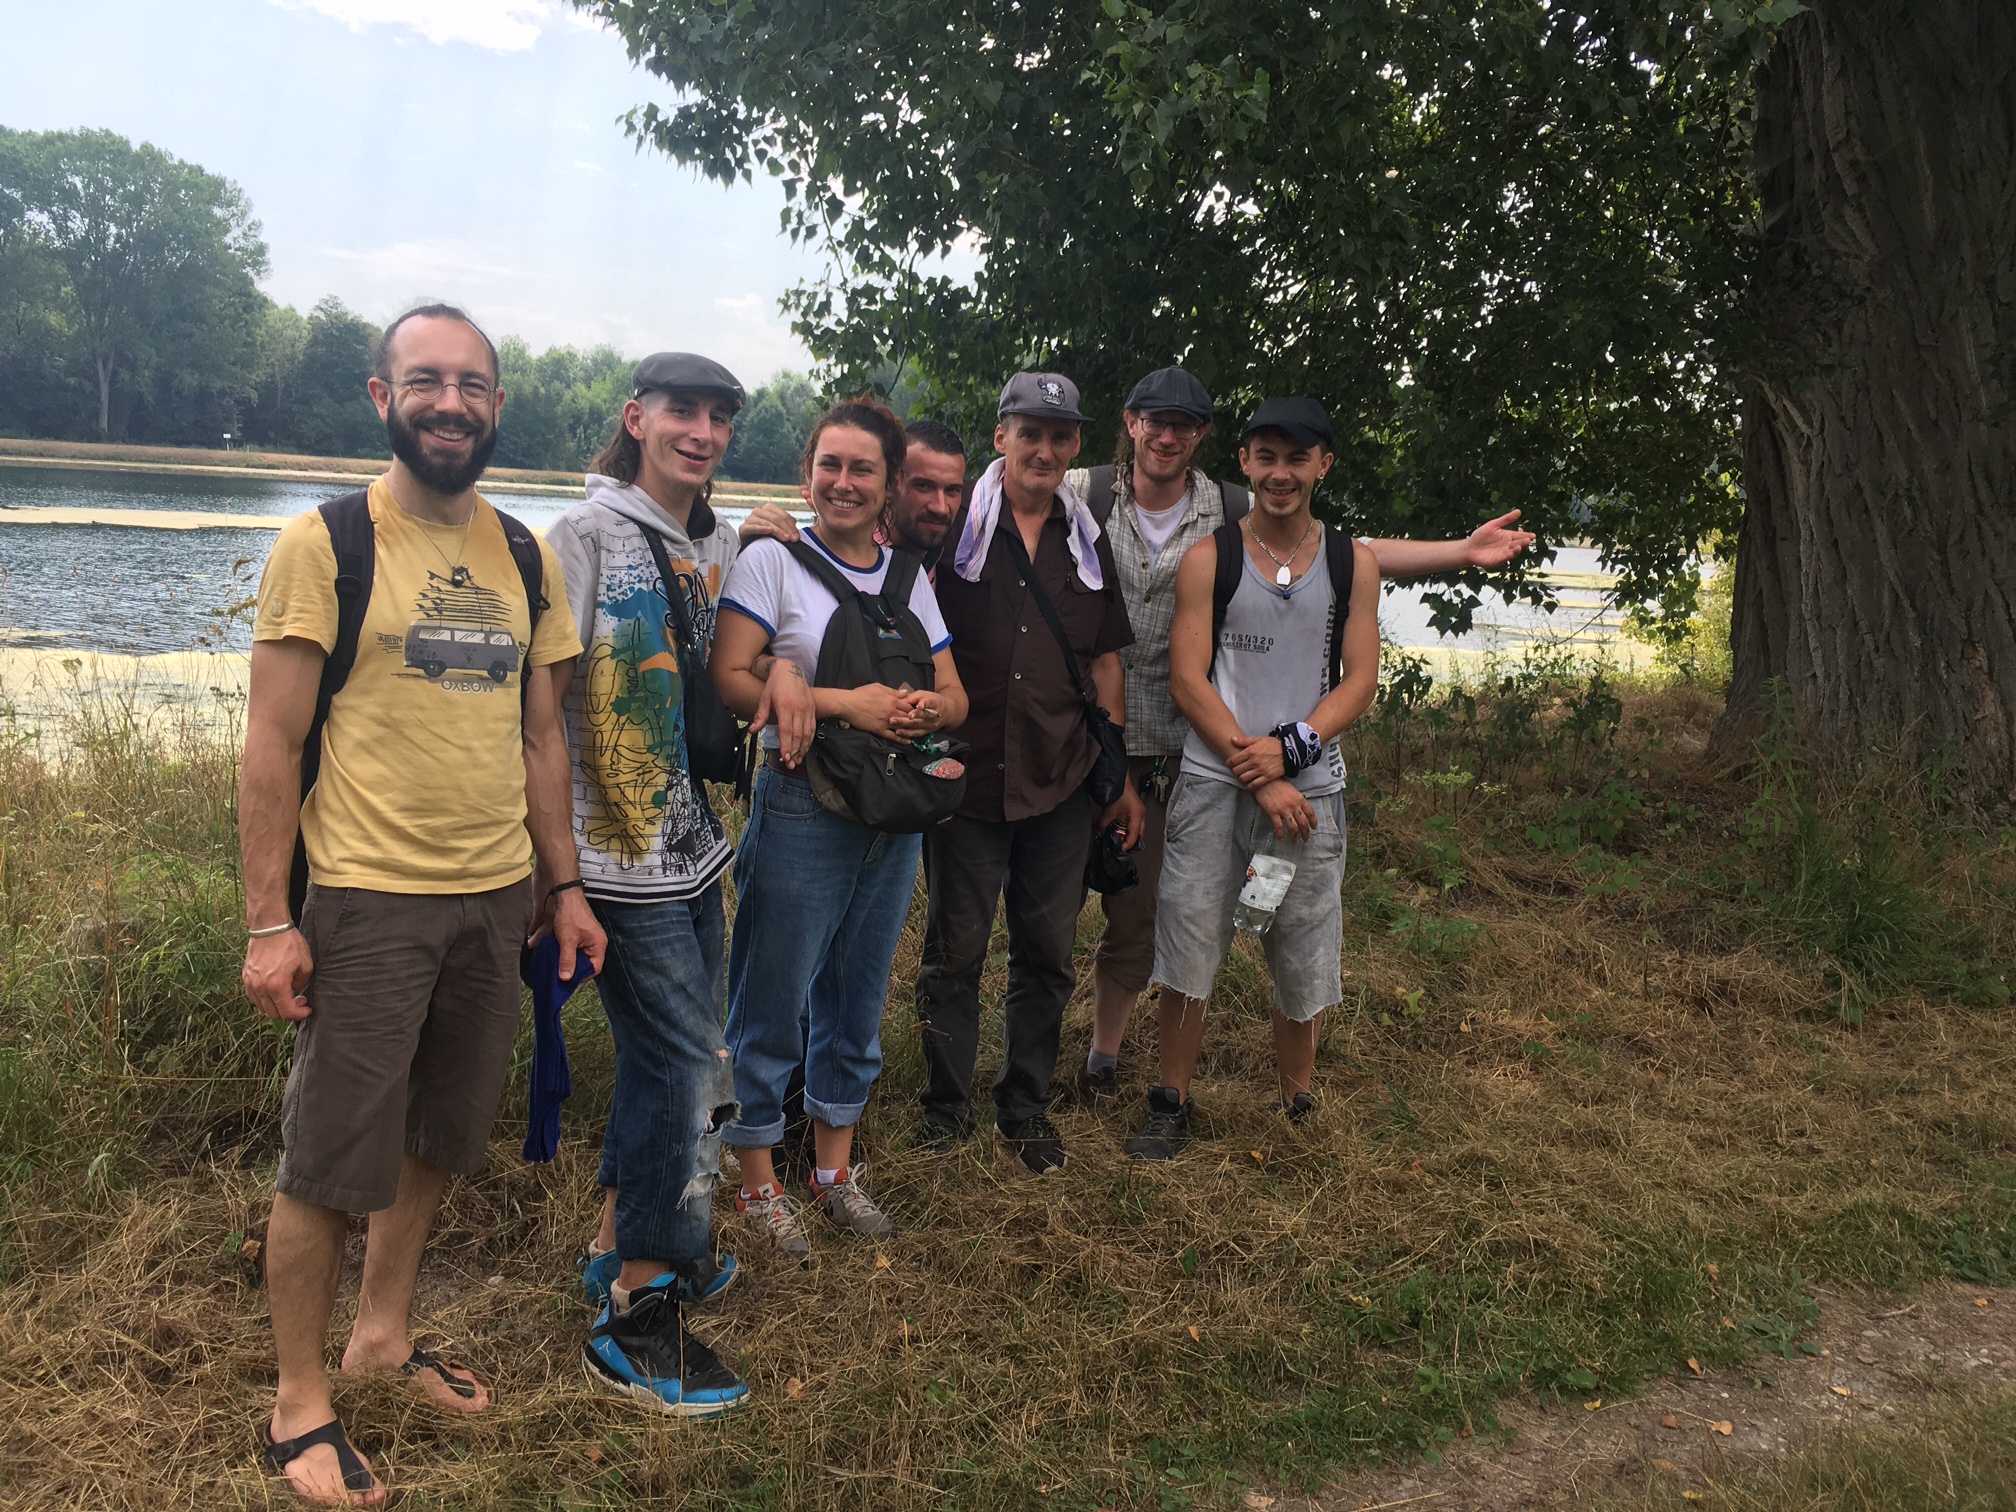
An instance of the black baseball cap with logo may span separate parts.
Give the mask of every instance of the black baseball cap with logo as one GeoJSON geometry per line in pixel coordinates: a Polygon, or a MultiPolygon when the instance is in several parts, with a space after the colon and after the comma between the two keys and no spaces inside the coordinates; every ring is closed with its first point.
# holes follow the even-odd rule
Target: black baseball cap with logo
{"type": "Polygon", "coordinates": [[[1256,433],[1270,431],[1285,434],[1300,446],[1334,451],[1334,437],[1330,420],[1324,407],[1315,399],[1303,396],[1267,399],[1258,407],[1241,432],[1242,447],[1256,433]]]}
{"type": "Polygon", "coordinates": [[[1124,406],[1125,410],[1142,414],[1181,413],[1189,416],[1201,425],[1210,425],[1214,416],[1213,399],[1203,384],[1193,375],[1179,367],[1171,366],[1155,370],[1141,379],[1129,394],[1124,406]]]}
{"type": "Polygon", "coordinates": [[[746,391],[734,375],[722,365],[698,354],[678,352],[659,352],[640,360],[633,370],[633,399],[651,391],[715,393],[724,396],[737,412],[747,403],[746,391]]]}
{"type": "Polygon", "coordinates": [[[1021,372],[1014,375],[1002,390],[996,416],[1003,419],[1013,415],[1026,415],[1065,420],[1081,424],[1089,423],[1090,417],[1081,412],[1079,390],[1069,379],[1055,373],[1021,372]]]}

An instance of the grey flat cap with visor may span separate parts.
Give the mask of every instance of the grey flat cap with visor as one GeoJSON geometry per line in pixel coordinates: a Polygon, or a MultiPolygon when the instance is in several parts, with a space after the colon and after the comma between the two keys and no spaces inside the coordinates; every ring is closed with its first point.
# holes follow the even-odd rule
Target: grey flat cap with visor
{"type": "Polygon", "coordinates": [[[998,418],[1004,419],[1012,415],[1025,415],[1064,420],[1082,424],[1089,423],[1090,418],[1079,410],[1080,397],[1077,386],[1062,375],[1052,373],[1020,372],[1012,377],[1002,391],[997,412],[998,418]]]}
{"type": "Polygon", "coordinates": [[[1213,399],[1203,384],[1193,375],[1178,366],[1157,369],[1143,377],[1129,394],[1124,407],[1127,411],[1141,414],[1180,413],[1189,416],[1201,425],[1210,425],[1214,416],[1213,399]]]}
{"type": "Polygon", "coordinates": [[[737,412],[746,405],[747,395],[739,380],[722,365],[698,354],[675,352],[659,352],[640,360],[633,370],[633,399],[651,391],[713,393],[726,397],[737,412]]]}

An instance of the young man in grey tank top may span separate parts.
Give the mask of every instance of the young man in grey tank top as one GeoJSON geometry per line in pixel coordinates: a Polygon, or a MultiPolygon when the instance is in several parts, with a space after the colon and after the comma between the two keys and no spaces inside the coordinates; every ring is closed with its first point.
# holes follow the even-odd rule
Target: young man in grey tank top
{"type": "Polygon", "coordinates": [[[1159,1006],[1161,1084],[1149,1091],[1146,1121],[1127,1151],[1139,1159],[1168,1159],[1188,1138],[1192,1109],[1189,1086],[1202,1041],[1205,1003],[1233,936],[1235,911],[1251,857],[1270,846],[1296,867],[1262,941],[1274,982],[1273,1033],[1281,1108],[1298,1123],[1315,1107],[1310,1086],[1320,1014],[1341,1000],[1344,763],[1336,739],[1372,702],[1377,678],[1379,569],[1370,548],[1354,541],[1349,600],[1338,603],[1327,561],[1326,528],[1312,517],[1313,489],[1335,461],[1329,417],[1314,399],[1270,399],[1257,410],[1242,436],[1240,462],[1252,485],[1252,509],[1239,528],[1243,561],[1214,649],[1213,598],[1220,544],[1215,534],[1189,548],[1178,571],[1170,643],[1171,691],[1190,728],[1168,814],[1152,981],[1162,989],[1159,1006]],[[1341,666],[1329,666],[1332,625],[1343,615],[1341,666]]]}

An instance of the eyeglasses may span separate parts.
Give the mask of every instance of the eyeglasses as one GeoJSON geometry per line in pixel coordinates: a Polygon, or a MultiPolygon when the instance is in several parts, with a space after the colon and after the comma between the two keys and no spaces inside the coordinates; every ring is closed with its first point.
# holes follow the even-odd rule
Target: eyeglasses
{"type": "Polygon", "coordinates": [[[425,374],[397,382],[396,387],[425,402],[437,401],[447,389],[454,388],[465,404],[480,405],[488,401],[494,391],[491,382],[478,378],[469,378],[459,381],[444,380],[436,375],[425,374]]]}
{"type": "Polygon", "coordinates": [[[1150,435],[1165,433],[1177,441],[1186,442],[1196,437],[1203,428],[1200,424],[1186,420],[1169,420],[1153,416],[1140,416],[1139,425],[1150,435]]]}

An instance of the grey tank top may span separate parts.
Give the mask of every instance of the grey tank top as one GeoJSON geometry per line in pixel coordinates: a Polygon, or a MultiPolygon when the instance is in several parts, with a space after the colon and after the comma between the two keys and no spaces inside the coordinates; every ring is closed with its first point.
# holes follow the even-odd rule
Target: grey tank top
{"type": "MultiPolygon", "coordinates": [[[[1243,733],[1262,735],[1281,724],[1305,719],[1332,687],[1333,668],[1325,666],[1335,605],[1323,541],[1318,540],[1314,566],[1284,592],[1260,574],[1242,543],[1243,570],[1224,617],[1212,681],[1243,733]]],[[[1337,739],[1326,742],[1321,759],[1291,779],[1307,798],[1326,796],[1341,791],[1347,773],[1337,739]]],[[[1235,784],[1235,776],[1194,730],[1187,733],[1180,767],[1184,773],[1235,784]]]]}

